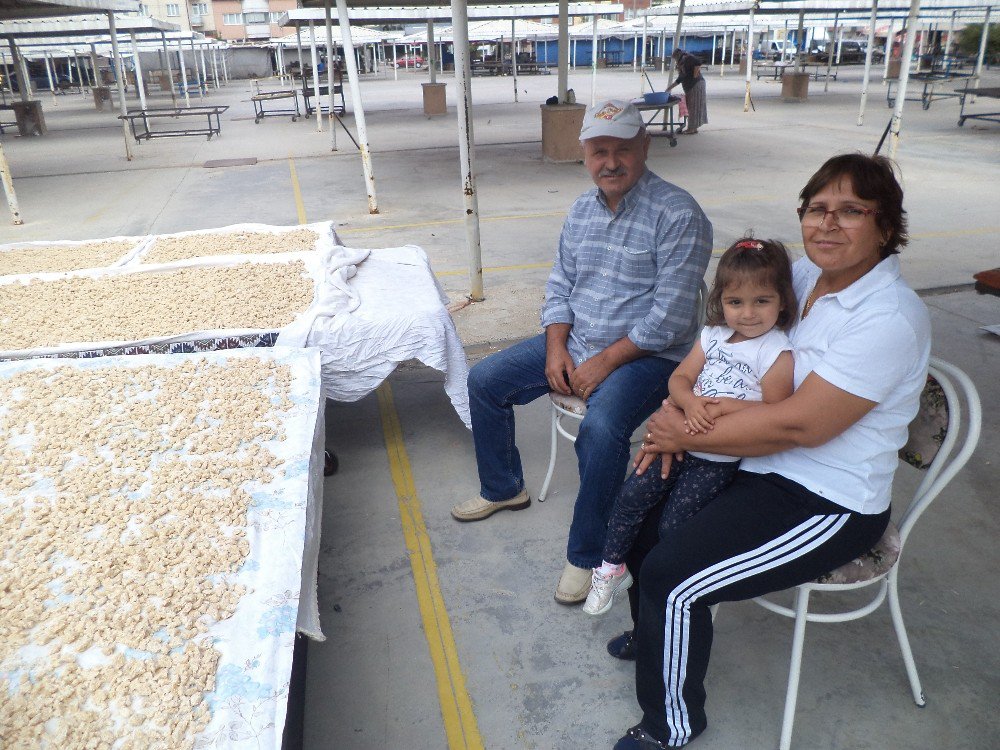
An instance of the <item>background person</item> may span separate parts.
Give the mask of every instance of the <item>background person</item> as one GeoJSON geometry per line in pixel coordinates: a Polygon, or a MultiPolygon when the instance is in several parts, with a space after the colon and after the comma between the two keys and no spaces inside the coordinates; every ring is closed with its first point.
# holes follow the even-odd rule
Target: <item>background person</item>
{"type": "Polygon", "coordinates": [[[454,519],[475,522],[503,509],[518,510],[530,505],[514,435],[514,405],[526,404],[553,391],[586,399],[588,408],[575,444],[581,481],[569,533],[566,563],[554,597],[563,604],[583,602],[589,592],[593,567],[600,564],[609,512],[628,463],[630,435],[666,396],[669,374],[689,350],[696,333],[696,300],[712,248],[712,225],[690,194],[656,176],[645,167],[650,141],[637,108],[624,101],[607,100],[586,111],[580,137],[584,148],[584,163],[596,186],[574,202],[564,224],[541,315],[545,332],[483,360],[471,369],[468,379],[471,417],[480,485],[479,495],[452,508],[454,519]]]}
{"type": "Polygon", "coordinates": [[[638,613],[634,639],[626,634],[608,644],[617,657],[636,659],[636,693],[644,718],[614,745],[617,750],[646,750],[684,745],[706,729],[704,681],[712,642],[711,604],[742,600],[805,583],[850,561],[875,545],[888,524],[892,478],[926,379],[930,347],[930,320],[925,306],[901,278],[897,252],[907,241],[903,194],[888,159],[849,153],[829,159],[801,190],[799,211],[806,256],[793,266],[795,293],[804,301],[790,335],[794,348],[796,391],[787,399],[720,417],[708,433],[687,434],[682,414],[666,405],[649,420],[645,452],[672,453],[682,450],[707,450],[745,456],[735,481],[701,512],[656,542],[656,529],[642,528],[628,565],[639,564],[638,613]]]}
{"type": "MultiPolygon", "coordinates": [[[[762,241],[747,237],[737,241],[721,256],[707,304],[707,324],[688,355],[673,372],[669,382],[670,401],[683,411],[688,429],[707,432],[719,416],[763,402],[773,403],[788,397],[793,391],[793,366],[790,343],[785,331],[791,326],[797,311],[788,252],[780,242],[762,241]]],[[[624,561],[646,516],[666,496],[659,522],[660,534],[679,525],[709,503],[731,482],[739,466],[739,457],[695,452],[685,454],[683,461],[674,461],[664,473],[660,467],[628,478],[616,500],[610,517],[601,566],[594,569],[591,590],[582,609],[588,615],[604,614],[612,605],[616,594],[627,590],[633,581],[624,561]]]]}
{"type": "Polygon", "coordinates": [[[707,108],[707,92],[705,80],[701,74],[701,60],[679,48],[672,53],[676,68],[679,77],[667,88],[668,92],[677,85],[681,84],[685,97],[685,105],[688,113],[686,129],[678,132],[682,134],[695,134],[702,125],[708,123],[707,108]]]}

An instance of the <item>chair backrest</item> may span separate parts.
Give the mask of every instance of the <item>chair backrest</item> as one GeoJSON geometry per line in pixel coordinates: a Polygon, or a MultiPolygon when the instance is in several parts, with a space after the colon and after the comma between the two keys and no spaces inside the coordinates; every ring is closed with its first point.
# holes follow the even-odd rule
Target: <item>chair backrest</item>
{"type": "Polygon", "coordinates": [[[898,522],[901,545],[905,545],[906,538],[919,517],[968,461],[977,445],[981,433],[982,410],[978,393],[970,378],[960,369],[936,357],[931,357],[927,383],[921,395],[920,411],[910,426],[910,439],[900,451],[901,459],[926,472],[912,501],[898,522]],[[963,407],[968,413],[963,420],[963,407]]]}
{"type": "Polygon", "coordinates": [[[699,288],[697,304],[697,318],[699,335],[702,328],[704,327],[707,316],[707,304],[709,291],[706,282],[702,280],[699,288]]]}

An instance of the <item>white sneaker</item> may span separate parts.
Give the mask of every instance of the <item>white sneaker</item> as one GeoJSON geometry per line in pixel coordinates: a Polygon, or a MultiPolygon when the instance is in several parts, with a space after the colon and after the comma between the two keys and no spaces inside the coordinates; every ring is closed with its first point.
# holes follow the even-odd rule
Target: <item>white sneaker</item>
{"type": "Polygon", "coordinates": [[[633,584],[633,579],[626,567],[621,575],[610,574],[606,576],[601,575],[598,568],[593,571],[592,585],[586,601],[582,608],[585,613],[591,615],[600,615],[609,610],[613,604],[616,594],[626,591],[633,584]]]}

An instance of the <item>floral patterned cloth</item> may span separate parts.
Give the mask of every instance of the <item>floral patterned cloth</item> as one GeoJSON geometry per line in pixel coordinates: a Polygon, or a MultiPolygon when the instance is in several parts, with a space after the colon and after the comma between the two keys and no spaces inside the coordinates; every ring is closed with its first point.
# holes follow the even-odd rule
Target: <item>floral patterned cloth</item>
{"type": "MultiPolygon", "coordinates": [[[[910,424],[908,441],[899,452],[900,459],[919,469],[926,469],[937,454],[947,433],[948,417],[947,399],[941,386],[932,376],[928,375],[927,383],[921,394],[918,414],[910,424]]],[[[898,559],[901,549],[901,542],[898,529],[891,521],[881,539],[871,550],[839,568],[816,579],[817,584],[851,584],[875,579],[889,572],[898,559]]]]}

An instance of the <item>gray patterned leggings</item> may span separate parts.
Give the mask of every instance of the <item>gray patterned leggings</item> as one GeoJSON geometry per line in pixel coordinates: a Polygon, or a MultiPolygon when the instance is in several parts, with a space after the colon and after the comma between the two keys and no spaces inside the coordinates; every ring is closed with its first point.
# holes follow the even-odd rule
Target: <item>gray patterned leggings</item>
{"type": "Polygon", "coordinates": [[[603,555],[604,561],[615,564],[623,563],[635,540],[644,519],[651,509],[666,495],[667,501],[663,509],[659,524],[660,537],[667,530],[675,528],[706,506],[732,481],[740,465],[739,461],[711,461],[685,453],[683,461],[674,460],[666,480],[661,477],[661,458],[657,458],[642,475],[631,474],[624,483],[614,504],[608,526],[603,555]]]}

